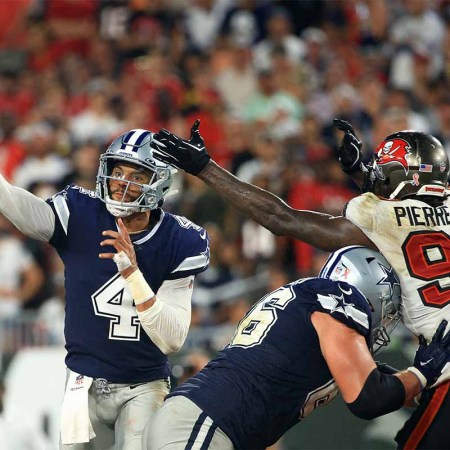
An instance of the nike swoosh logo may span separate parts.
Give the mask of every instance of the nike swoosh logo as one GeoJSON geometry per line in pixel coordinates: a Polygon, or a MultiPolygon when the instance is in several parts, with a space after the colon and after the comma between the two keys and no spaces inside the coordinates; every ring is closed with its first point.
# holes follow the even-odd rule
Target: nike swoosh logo
{"type": "Polygon", "coordinates": [[[421,366],[425,366],[426,365],[434,359],[434,357],[425,362],[420,362],[420,364],[421,366]]]}
{"type": "Polygon", "coordinates": [[[347,295],[351,295],[352,294],[352,290],[350,287],[348,291],[347,291],[340,286],[342,285],[339,285],[340,290],[345,294],[347,295]]]}
{"type": "Polygon", "coordinates": [[[206,230],[202,230],[204,231],[201,233],[200,232],[200,236],[204,241],[206,238],[206,234],[207,236],[206,230]]]}
{"type": "Polygon", "coordinates": [[[147,384],[146,382],[142,383],[141,383],[130,386],[130,389],[133,389],[140,386],[147,384]]]}

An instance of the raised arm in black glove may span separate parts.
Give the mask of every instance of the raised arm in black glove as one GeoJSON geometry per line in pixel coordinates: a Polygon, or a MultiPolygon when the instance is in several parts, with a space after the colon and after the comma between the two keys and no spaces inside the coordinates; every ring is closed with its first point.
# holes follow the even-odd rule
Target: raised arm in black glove
{"type": "Polygon", "coordinates": [[[161,129],[154,137],[151,144],[153,151],[153,156],[157,159],[181,169],[191,174],[196,175],[200,173],[209,161],[210,157],[205,147],[204,141],[199,132],[199,126],[200,122],[197,118],[191,129],[191,136],[189,141],[182,139],[165,129],[161,129]]]}
{"type": "Polygon", "coordinates": [[[423,336],[419,336],[419,346],[415,356],[413,366],[407,369],[415,374],[419,379],[423,388],[432,386],[445,370],[450,370],[450,331],[444,336],[445,330],[447,325],[447,321],[443,320],[434,335],[429,345],[423,336]]]}
{"type": "Polygon", "coordinates": [[[351,124],[345,120],[339,119],[334,119],[333,122],[334,126],[345,133],[343,138],[338,148],[338,158],[344,172],[350,175],[354,174],[356,172],[361,170],[362,155],[361,151],[362,143],[358,138],[351,124]]]}

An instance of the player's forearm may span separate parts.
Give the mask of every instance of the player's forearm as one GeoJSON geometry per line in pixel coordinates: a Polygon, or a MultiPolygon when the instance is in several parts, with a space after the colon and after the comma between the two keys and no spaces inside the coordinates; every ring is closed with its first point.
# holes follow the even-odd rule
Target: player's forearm
{"type": "Polygon", "coordinates": [[[250,216],[256,221],[274,233],[280,235],[284,233],[283,228],[280,223],[289,219],[289,207],[283,200],[271,193],[248,183],[242,181],[221,167],[211,160],[199,175],[201,179],[231,203],[236,208],[243,213],[250,216]]]}
{"type": "Polygon", "coordinates": [[[422,391],[422,387],[420,382],[417,376],[412,373],[408,371],[402,371],[395,374],[400,380],[403,384],[405,389],[405,397],[404,406],[415,406],[414,400],[422,391]]]}
{"type": "Polygon", "coordinates": [[[215,190],[235,207],[244,214],[249,216],[276,235],[288,236],[300,240],[323,250],[330,251],[352,244],[365,244],[366,239],[362,236],[365,242],[351,241],[352,237],[347,232],[349,228],[355,228],[352,224],[340,217],[334,217],[327,214],[311,211],[295,210],[274,194],[242,181],[211,160],[198,176],[208,185],[215,190]]]}
{"type": "Polygon", "coordinates": [[[49,241],[54,233],[55,225],[55,217],[52,209],[46,202],[23,189],[10,185],[0,174],[0,212],[12,222],[14,226],[26,235],[32,238],[45,241],[49,241]]]}
{"type": "Polygon", "coordinates": [[[143,329],[157,347],[165,354],[177,352],[183,345],[187,335],[189,327],[189,321],[185,321],[180,315],[177,310],[171,307],[157,297],[152,307],[143,312],[138,312],[138,316],[140,320],[143,329]]]}
{"type": "Polygon", "coordinates": [[[363,419],[369,420],[394,411],[398,409],[402,406],[412,406],[414,398],[423,390],[422,386],[418,378],[412,373],[406,371],[393,375],[382,373],[378,369],[374,369],[369,375],[365,383],[356,400],[347,404],[352,413],[363,419]]]}
{"type": "MultiPolygon", "coordinates": [[[[150,307],[145,307],[144,312],[141,307],[137,309],[141,325],[154,344],[165,354],[169,354],[178,351],[182,346],[188,333],[191,315],[191,306],[192,286],[193,276],[182,279],[165,281],[154,298],[150,307]]],[[[146,306],[144,303],[139,306],[146,306]]]]}
{"type": "Polygon", "coordinates": [[[210,161],[203,171],[198,175],[202,180],[226,199],[231,202],[233,206],[243,213],[250,216],[257,222],[277,235],[287,235],[291,232],[289,225],[293,220],[292,209],[281,199],[275,195],[265,190],[248,183],[242,181],[221,167],[217,165],[214,161],[210,161]]]}

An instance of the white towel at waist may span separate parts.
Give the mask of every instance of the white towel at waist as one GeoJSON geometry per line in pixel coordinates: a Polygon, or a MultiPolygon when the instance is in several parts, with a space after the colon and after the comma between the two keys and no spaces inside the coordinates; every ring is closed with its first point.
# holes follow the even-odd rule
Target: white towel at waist
{"type": "Polygon", "coordinates": [[[92,425],[89,418],[88,392],[93,380],[92,378],[70,371],[63,402],[61,416],[61,440],[62,444],[73,444],[89,442],[95,435],[92,425]]]}

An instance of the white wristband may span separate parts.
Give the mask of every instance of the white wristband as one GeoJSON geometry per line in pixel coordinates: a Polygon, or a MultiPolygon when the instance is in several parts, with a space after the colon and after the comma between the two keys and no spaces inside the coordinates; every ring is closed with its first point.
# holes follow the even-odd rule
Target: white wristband
{"type": "Polygon", "coordinates": [[[131,292],[133,298],[136,305],[143,303],[154,297],[154,293],[146,281],[141,271],[137,270],[125,279],[131,292]]]}
{"type": "Polygon", "coordinates": [[[113,256],[113,260],[116,264],[119,272],[123,272],[126,269],[132,266],[132,264],[128,256],[124,251],[119,251],[121,252],[117,253],[113,256]]]}
{"type": "Polygon", "coordinates": [[[420,370],[413,366],[409,367],[406,370],[412,373],[418,378],[422,388],[424,390],[427,385],[427,380],[424,375],[420,372],[420,370]]]}

